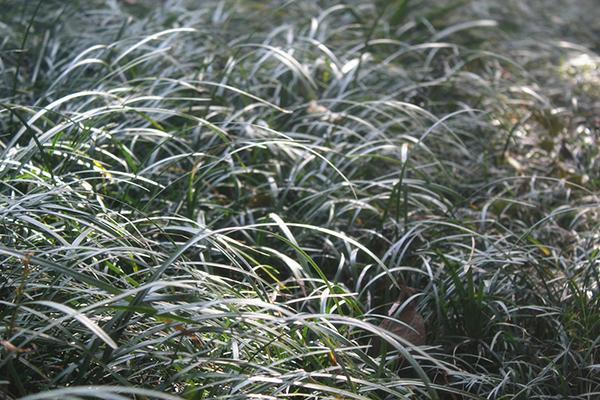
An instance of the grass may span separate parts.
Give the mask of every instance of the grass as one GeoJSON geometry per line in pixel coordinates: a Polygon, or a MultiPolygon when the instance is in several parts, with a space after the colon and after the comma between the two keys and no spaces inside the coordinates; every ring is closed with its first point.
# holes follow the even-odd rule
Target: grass
{"type": "Polygon", "coordinates": [[[0,341],[0,391],[6,399],[152,398],[509,399],[596,398],[600,392],[599,234],[598,229],[600,70],[597,25],[591,0],[572,5],[563,0],[497,2],[481,0],[335,2],[301,1],[25,1],[4,0],[0,26],[0,341]],[[392,309],[407,309],[411,300],[426,323],[426,346],[416,346],[380,326],[392,309]],[[412,298],[399,300],[406,286],[416,289],[412,298]]]}

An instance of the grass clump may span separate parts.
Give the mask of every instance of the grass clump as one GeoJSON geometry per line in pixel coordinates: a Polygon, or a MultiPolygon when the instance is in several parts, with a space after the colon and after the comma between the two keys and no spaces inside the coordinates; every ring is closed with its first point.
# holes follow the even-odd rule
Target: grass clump
{"type": "Polygon", "coordinates": [[[8,399],[93,398],[350,398],[354,399],[445,398],[593,398],[598,391],[600,308],[598,300],[598,97],[598,62],[595,21],[575,27],[569,23],[594,8],[591,2],[568,8],[565,1],[530,2],[508,1],[500,8],[492,1],[297,2],[211,1],[8,1],[0,22],[0,177],[0,389],[8,399]],[[419,347],[390,327],[410,318],[423,322],[419,347]]]}

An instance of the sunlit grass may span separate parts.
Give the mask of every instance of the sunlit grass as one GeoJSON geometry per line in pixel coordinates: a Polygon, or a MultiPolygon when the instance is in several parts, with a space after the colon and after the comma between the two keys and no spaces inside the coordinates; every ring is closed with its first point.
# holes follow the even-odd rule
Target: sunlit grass
{"type": "Polygon", "coordinates": [[[586,26],[565,38],[537,11],[540,4],[508,1],[502,11],[487,1],[351,2],[325,7],[319,2],[170,1],[14,2],[0,20],[0,177],[0,389],[9,398],[47,399],[54,398],[342,398],[365,399],[432,398],[593,398],[600,388],[596,375],[600,352],[598,193],[598,99],[592,90],[597,57],[589,44],[565,44],[591,37],[586,26]],[[424,345],[416,346],[391,327],[409,311],[423,322],[424,345]]]}

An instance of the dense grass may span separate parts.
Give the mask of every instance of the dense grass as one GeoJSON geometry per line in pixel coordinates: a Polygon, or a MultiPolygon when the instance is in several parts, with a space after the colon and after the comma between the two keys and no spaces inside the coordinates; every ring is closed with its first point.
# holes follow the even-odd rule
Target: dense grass
{"type": "Polygon", "coordinates": [[[566,0],[524,1],[449,0],[405,1],[113,1],[3,0],[0,21],[0,340],[0,390],[7,399],[93,398],[362,399],[443,398],[536,399],[567,398],[593,399],[600,395],[599,204],[600,172],[600,28],[593,1],[581,0],[576,7],[566,0]],[[381,328],[407,310],[425,319],[425,345],[415,346],[402,335],[381,328]]]}

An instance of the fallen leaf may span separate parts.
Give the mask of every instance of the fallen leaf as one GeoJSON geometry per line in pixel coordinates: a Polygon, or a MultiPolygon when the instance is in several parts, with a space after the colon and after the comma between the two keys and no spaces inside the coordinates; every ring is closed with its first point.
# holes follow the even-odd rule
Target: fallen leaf
{"type": "Polygon", "coordinates": [[[17,347],[7,340],[0,340],[0,345],[2,345],[7,352],[12,353],[25,353],[33,351],[33,348],[19,348],[17,347]]]}
{"type": "MultiPolygon", "coordinates": [[[[398,336],[416,346],[420,346],[425,344],[427,335],[424,318],[417,310],[416,298],[411,297],[417,292],[412,287],[404,286],[398,300],[391,306],[388,312],[388,318],[383,320],[380,324],[380,327],[398,336]],[[399,315],[397,312],[400,309],[399,315]]],[[[376,338],[373,343],[373,352],[379,355],[381,351],[382,338],[376,338]]]]}

